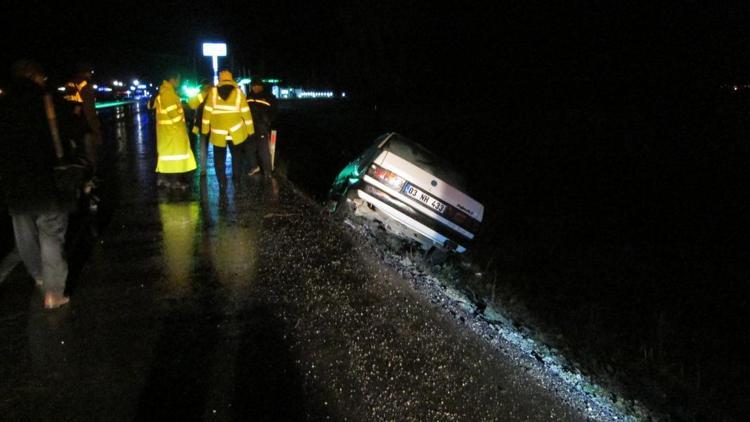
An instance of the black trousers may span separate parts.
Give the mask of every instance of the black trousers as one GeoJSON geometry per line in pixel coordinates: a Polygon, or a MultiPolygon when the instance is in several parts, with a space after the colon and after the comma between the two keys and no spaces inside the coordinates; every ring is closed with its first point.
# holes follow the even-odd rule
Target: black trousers
{"type": "MultiPolygon", "coordinates": [[[[234,180],[238,180],[243,173],[242,171],[245,152],[245,146],[241,144],[236,146],[232,141],[227,141],[227,147],[220,147],[213,145],[214,163],[215,171],[220,184],[226,183],[227,179],[226,170],[226,160],[227,148],[228,148],[232,158],[232,175],[234,180]]],[[[245,143],[249,141],[246,140],[245,143]]]]}
{"type": "Polygon", "coordinates": [[[271,175],[271,162],[270,151],[268,142],[270,137],[270,131],[262,128],[256,128],[255,133],[248,138],[249,144],[247,148],[247,153],[250,170],[258,166],[258,158],[260,161],[260,166],[264,175],[271,175]]]}
{"type": "Polygon", "coordinates": [[[157,173],[157,178],[172,184],[182,183],[183,184],[190,184],[192,177],[193,171],[181,173],[157,173]]]}

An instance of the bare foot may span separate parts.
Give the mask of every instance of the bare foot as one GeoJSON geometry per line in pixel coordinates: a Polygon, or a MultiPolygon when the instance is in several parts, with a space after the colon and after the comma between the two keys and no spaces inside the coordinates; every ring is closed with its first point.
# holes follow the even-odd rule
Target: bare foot
{"type": "Polygon", "coordinates": [[[53,293],[49,292],[45,294],[44,303],[44,307],[47,309],[55,309],[60,307],[66,304],[70,301],[69,297],[63,295],[59,293],[53,293]]]}

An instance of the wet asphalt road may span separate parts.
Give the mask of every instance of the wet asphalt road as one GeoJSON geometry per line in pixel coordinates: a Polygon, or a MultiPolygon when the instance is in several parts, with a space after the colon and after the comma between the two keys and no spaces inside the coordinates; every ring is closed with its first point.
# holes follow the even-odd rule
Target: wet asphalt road
{"type": "Polygon", "coordinates": [[[418,421],[587,420],[572,404],[561,400],[535,377],[460,325],[412,289],[397,273],[380,263],[375,253],[321,213],[318,205],[303,196],[283,177],[268,181],[247,178],[229,188],[227,196],[220,196],[212,168],[209,177],[184,193],[160,192],[155,188],[152,123],[146,113],[119,112],[104,120],[120,154],[108,185],[114,210],[106,229],[86,255],[86,263],[70,283],[71,305],[54,312],[42,310],[41,297],[19,265],[0,287],[0,420],[309,420],[418,421]]]}

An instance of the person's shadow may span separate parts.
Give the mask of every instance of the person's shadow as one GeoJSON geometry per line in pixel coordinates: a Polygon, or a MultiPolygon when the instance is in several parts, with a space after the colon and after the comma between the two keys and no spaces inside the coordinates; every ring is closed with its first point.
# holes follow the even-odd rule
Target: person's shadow
{"type": "Polygon", "coordinates": [[[297,421],[322,416],[319,405],[304,394],[302,378],[298,371],[290,351],[290,347],[284,335],[287,330],[282,321],[274,316],[263,304],[247,308],[239,317],[244,325],[236,358],[234,410],[232,416],[235,421],[297,421]]]}

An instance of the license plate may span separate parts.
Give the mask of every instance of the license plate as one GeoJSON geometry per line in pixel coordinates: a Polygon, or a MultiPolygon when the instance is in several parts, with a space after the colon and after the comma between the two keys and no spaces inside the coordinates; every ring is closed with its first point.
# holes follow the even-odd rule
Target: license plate
{"type": "Polygon", "coordinates": [[[404,193],[409,196],[425,204],[434,210],[442,214],[446,209],[446,205],[439,201],[431,197],[431,196],[424,192],[407,183],[404,187],[404,193]]]}

